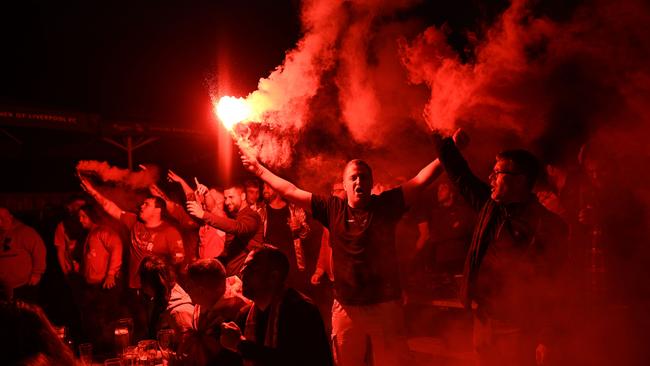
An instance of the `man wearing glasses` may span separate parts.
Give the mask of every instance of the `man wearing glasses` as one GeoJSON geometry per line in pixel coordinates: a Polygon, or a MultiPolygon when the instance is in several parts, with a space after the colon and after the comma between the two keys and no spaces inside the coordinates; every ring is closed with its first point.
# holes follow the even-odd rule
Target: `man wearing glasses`
{"type": "Polygon", "coordinates": [[[533,192],[539,169],[539,163],[534,155],[524,150],[509,150],[498,153],[488,184],[475,177],[451,138],[444,138],[438,144],[440,160],[453,184],[455,184],[468,203],[478,212],[478,219],[465,263],[463,283],[461,287],[461,300],[466,307],[474,306],[474,346],[480,365],[506,365],[545,364],[548,347],[547,331],[552,322],[553,304],[557,302],[557,277],[566,253],[566,226],[559,217],[545,209],[537,200],[533,192]]]}

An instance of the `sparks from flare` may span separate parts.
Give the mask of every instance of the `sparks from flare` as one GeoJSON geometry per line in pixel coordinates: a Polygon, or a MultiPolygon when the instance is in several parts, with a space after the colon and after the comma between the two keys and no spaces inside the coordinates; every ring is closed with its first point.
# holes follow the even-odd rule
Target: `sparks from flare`
{"type": "Polygon", "coordinates": [[[251,109],[245,99],[227,96],[223,96],[216,105],[216,112],[217,116],[221,121],[225,128],[232,133],[234,129],[235,125],[250,118],[252,114],[251,109]]]}

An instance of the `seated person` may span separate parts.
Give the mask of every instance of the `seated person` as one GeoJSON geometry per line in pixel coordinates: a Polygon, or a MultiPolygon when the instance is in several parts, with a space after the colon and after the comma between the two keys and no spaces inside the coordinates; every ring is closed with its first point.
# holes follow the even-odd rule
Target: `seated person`
{"type": "Polygon", "coordinates": [[[242,361],[239,355],[221,347],[219,341],[221,323],[235,320],[240,311],[246,304],[239,296],[225,296],[227,286],[226,273],[224,266],[216,259],[207,258],[198,260],[189,265],[187,273],[188,279],[188,291],[196,306],[193,327],[185,336],[181,343],[180,353],[185,365],[241,365],[242,361]]]}
{"type": "Polygon", "coordinates": [[[276,248],[266,246],[261,249],[251,252],[248,257],[242,270],[243,294],[254,302],[241,311],[237,321],[222,324],[221,343],[224,347],[240,354],[244,360],[254,365],[270,365],[297,366],[301,365],[320,366],[329,366],[333,364],[328,338],[318,308],[307,298],[297,291],[286,286],[289,263],[287,257],[276,248]]]}
{"type": "Polygon", "coordinates": [[[139,268],[139,275],[143,294],[150,300],[149,323],[148,328],[150,337],[155,339],[158,330],[169,327],[175,330],[177,334],[182,334],[191,328],[194,311],[194,306],[190,297],[176,281],[173,269],[163,259],[154,256],[150,256],[143,259],[139,268]]]}

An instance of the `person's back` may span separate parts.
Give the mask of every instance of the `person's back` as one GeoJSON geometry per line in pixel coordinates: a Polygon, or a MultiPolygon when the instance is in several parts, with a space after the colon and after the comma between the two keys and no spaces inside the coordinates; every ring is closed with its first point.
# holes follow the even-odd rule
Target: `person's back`
{"type": "Polygon", "coordinates": [[[275,247],[266,246],[261,249],[251,252],[246,260],[242,273],[244,295],[253,301],[252,305],[241,310],[237,322],[223,323],[220,340],[223,347],[239,354],[248,363],[255,365],[300,366],[298,365],[331,366],[333,362],[329,342],[318,308],[308,299],[297,291],[286,287],[286,280],[289,270],[289,263],[287,257],[275,247]]]}
{"type": "Polygon", "coordinates": [[[247,341],[240,346],[241,352],[251,359],[260,361],[260,365],[276,366],[321,365],[332,365],[331,355],[327,346],[329,343],[318,307],[307,297],[294,289],[288,288],[278,306],[269,308],[265,313],[255,309],[253,305],[249,305],[242,309],[237,318],[236,322],[241,329],[246,329],[245,334],[247,341]],[[265,352],[264,347],[273,347],[276,353],[270,356],[265,352]]]}
{"type": "Polygon", "coordinates": [[[189,265],[187,273],[188,279],[188,292],[196,305],[193,320],[192,326],[183,337],[179,350],[185,365],[213,365],[234,366],[241,365],[242,360],[239,355],[222,347],[219,341],[222,323],[234,321],[245,303],[240,297],[225,297],[226,289],[226,271],[224,267],[218,260],[212,258],[198,260],[189,265]]]}

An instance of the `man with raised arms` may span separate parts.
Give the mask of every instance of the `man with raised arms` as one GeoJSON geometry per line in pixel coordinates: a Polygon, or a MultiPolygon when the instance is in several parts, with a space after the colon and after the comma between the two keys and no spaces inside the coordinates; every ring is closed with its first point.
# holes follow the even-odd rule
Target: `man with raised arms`
{"type": "MultiPolygon", "coordinates": [[[[247,146],[240,143],[243,164],[250,171],[259,177],[287,200],[307,210],[330,231],[334,280],[335,299],[332,312],[332,330],[334,353],[338,365],[363,365],[367,354],[367,339],[370,339],[373,363],[378,366],[404,364],[409,358],[401,299],[402,291],[399,281],[397,257],[395,242],[395,227],[402,216],[416,201],[420,192],[441,174],[442,167],[437,159],[428,164],[414,177],[400,186],[377,195],[370,194],[373,184],[372,170],[366,162],[356,159],[347,163],[343,172],[343,184],[346,194],[345,198],[317,195],[299,188],[290,182],[276,175],[259,163],[253,151],[247,146]]],[[[462,135],[456,133],[455,138],[462,140],[462,135]]]]}

